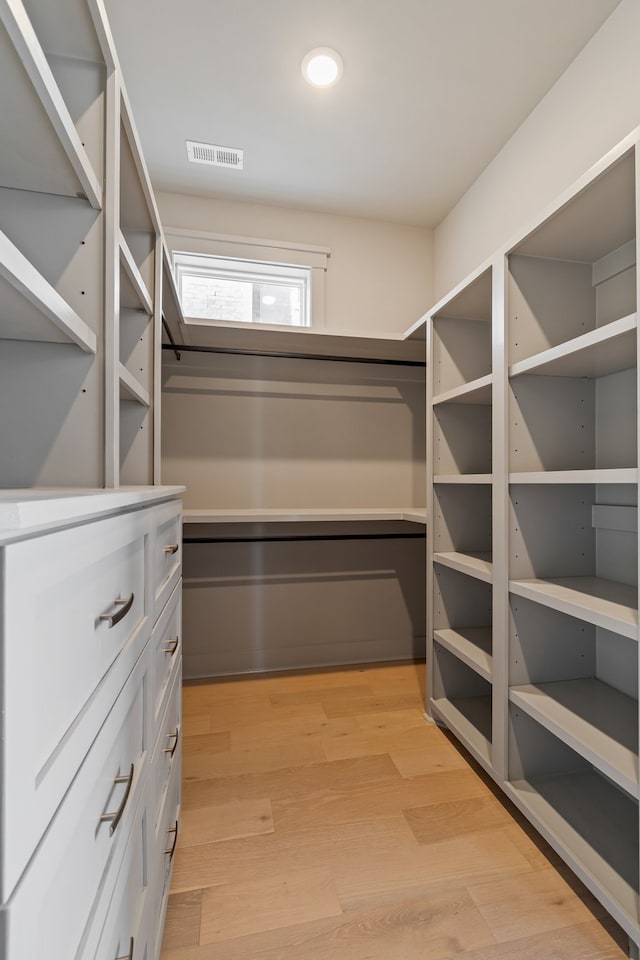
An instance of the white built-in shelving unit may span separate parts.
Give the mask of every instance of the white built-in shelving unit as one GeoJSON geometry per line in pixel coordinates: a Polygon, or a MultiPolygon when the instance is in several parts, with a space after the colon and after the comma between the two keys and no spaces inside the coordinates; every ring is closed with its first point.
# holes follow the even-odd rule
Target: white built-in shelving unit
{"type": "Polygon", "coordinates": [[[428,607],[429,711],[461,741],[629,933],[634,952],[640,940],[638,814],[638,420],[637,219],[640,134],[636,131],[598,164],[547,211],[432,310],[427,319],[428,356],[428,499],[428,607]]]}
{"type": "Polygon", "coordinates": [[[181,549],[181,487],[159,487],[159,409],[162,294],[175,301],[175,286],[163,280],[162,231],[102,0],[0,0],[0,525],[0,654],[5,682],[0,693],[0,955],[32,960],[58,950],[78,958],[159,956],[180,803],[181,549]]]}

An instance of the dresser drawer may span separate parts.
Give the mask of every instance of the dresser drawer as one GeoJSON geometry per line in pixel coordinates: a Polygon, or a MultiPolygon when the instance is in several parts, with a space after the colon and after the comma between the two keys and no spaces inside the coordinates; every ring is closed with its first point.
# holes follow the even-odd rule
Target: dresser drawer
{"type": "Polygon", "coordinates": [[[182,506],[180,501],[173,501],[153,508],[153,517],[154,533],[152,543],[152,591],[155,614],[157,618],[167,601],[179,577],[182,563],[182,506]]]}
{"type": "Polygon", "coordinates": [[[152,833],[152,847],[150,851],[150,861],[152,865],[150,886],[151,902],[154,906],[153,912],[150,916],[149,933],[150,959],[155,960],[159,957],[170,886],[173,862],[179,838],[179,824],[181,785],[180,774],[181,746],[177,752],[178,762],[172,771],[157,827],[152,833]]]}
{"type": "Polygon", "coordinates": [[[168,785],[175,769],[180,767],[182,731],[181,726],[181,661],[175,667],[164,713],[157,728],[157,737],[151,760],[150,783],[151,781],[150,823],[157,828],[168,785]]]}
{"type": "Polygon", "coordinates": [[[147,937],[149,926],[149,902],[148,833],[146,819],[146,795],[140,795],[134,816],[132,828],[124,844],[124,854],[121,862],[114,862],[111,866],[95,917],[85,941],[80,956],[81,960],[114,960],[121,957],[131,960],[149,960],[147,937]]]}
{"type": "Polygon", "coordinates": [[[182,652],[181,595],[181,580],[179,580],[174,589],[153,630],[150,643],[150,655],[152,662],[152,694],[151,699],[152,709],[151,728],[157,730],[165,709],[169,686],[173,679],[177,663],[181,660],[182,652]]]}
{"type": "Polygon", "coordinates": [[[0,898],[7,899],[149,637],[151,621],[148,615],[147,549],[152,511],[142,510],[10,545],[4,549],[2,632],[2,833],[3,857],[0,898]]]}
{"type": "Polygon", "coordinates": [[[94,903],[110,865],[120,859],[139,797],[146,792],[148,771],[145,736],[145,697],[148,693],[148,674],[142,657],[122,691],[9,902],[2,910],[5,915],[0,925],[5,941],[0,947],[0,955],[21,960],[68,960],[76,955],[93,920],[94,903]]]}

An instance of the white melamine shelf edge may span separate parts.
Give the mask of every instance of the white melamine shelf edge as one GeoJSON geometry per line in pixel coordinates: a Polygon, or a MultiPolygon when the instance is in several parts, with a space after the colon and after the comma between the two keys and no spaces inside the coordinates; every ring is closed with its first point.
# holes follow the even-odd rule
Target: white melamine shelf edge
{"type": "Polygon", "coordinates": [[[431,701],[430,708],[436,719],[440,719],[463,744],[485,769],[491,771],[492,767],[491,748],[491,741],[478,726],[484,726],[491,730],[491,697],[476,697],[458,698],[451,700],[443,697],[431,701]]]}
{"type": "Polygon", "coordinates": [[[637,939],[638,933],[637,907],[638,899],[637,884],[630,883],[612,863],[616,857],[627,857],[623,872],[638,877],[638,852],[637,833],[637,806],[595,772],[590,774],[570,774],[554,777],[511,781],[504,784],[506,793],[528,817],[543,836],[620,923],[637,939]],[[569,822],[558,807],[572,807],[584,828],[578,829],[569,822]],[[605,858],[607,846],[611,848],[612,857],[605,858]],[[553,800],[541,795],[544,790],[553,800]]]}
{"type": "Polygon", "coordinates": [[[523,374],[529,374],[578,376],[603,375],[633,366],[636,354],[633,336],[637,326],[637,314],[633,313],[603,326],[590,331],[578,337],[513,364],[509,369],[509,375],[513,378],[523,374]],[[599,352],[602,356],[602,369],[597,371],[594,365],[598,360],[599,352]]]}
{"type": "Polygon", "coordinates": [[[436,552],[432,557],[435,562],[488,583],[492,583],[493,575],[491,555],[487,553],[436,552]]]}
{"type": "Polygon", "coordinates": [[[120,231],[119,240],[120,261],[133,288],[136,296],[140,302],[140,306],[150,317],[153,313],[153,303],[143,278],[136,263],[130,248],[122,231],[120,231]]]}
{"type": "MultiPolygon", "coordinates": [[[[50,322],[69,341],[75,344],[86,353],[95,354],[97,347],[96,335],[9,239],[5,234],[0,231],[0,275],[29,303],[38,311],[42,318],[50,322]]],[[[35,336],[28,339],[48,341],[49,338],[35,336]]],[[[14,333],[14,338],[19,338],[18,333],[14,333]]],[[[0,319],[0,332],[3,323],[0,319]]]]}
{"type": "Polygon", "coordinates": [[[522,472],[509,474],[509,483],[518,484],[631,484],[638,483],[638,470],[634,468],[621,468],[617,469],[604,469],[582,470],[552,471],[522,472]]]}
{"type": "Polygon", "coordinates": [[[486,627],[446,628],[434,630],[434,639],[445,648],[486,680],[492,683],[492,627],[486,627]]]}
{"type": "Polygon", "coordinates": [[[487,485],[493,482],[493,474],[453,474],[451,475],[434,475],[433,480],[434,484],[470,484],[487,485]]]}
{"type": "Polygon", "coordinates": [[[405,520],[418,523],[426,523],[426,512],[419,509],[403,508],[249,508],[245,509],[185,509],[183,513],[184,523],[225,523],[302,522],[401,521],[405,520]]]}
{"type": "Polygon", "coordinates": [[[402,339],[405,340],[417,340],[422,341],[426,340],[426,333],[428,316],[425,314],[413,323],[404,333],[402,339]]]}
{"type": "Polygon", "coordinates": [[[634,588],[616,582],[594,577],[514,580],[510,581],[509,588],[512,593],[542,604],[558,611],[620,634],[634,640],[638,640],[638,622],[637,595],[634,588]]]}
{"type": "Polygon", "coordinates": [[[444,403],[474,403],[480,405],[491,405],[491,392],[493,381],[493,375],[489,374],[482,377],[464,384],[440,394],[434,396],[432,402],[434,406],[444,403]]]}
{"type": "Polygon", "coordinates": [[[119,375],[121,398],[128,400],[135,401],[146,407],[150,407],[150,396],[148,391],[144,388],[123,363],[119,363],[119,375]]]}
{"type": "MultiPolygon", "coordinates": [[[[6,0],[2,5],[3,23],[14,45],[33,87],[34,95],[45,112],[52,127],[52,131],[67,157],[79,187],[91,206],[98,211],[102,208],[102,188],[92,166],[70,114],[30,20],[20,0],[6,0]]],[[[50,157],[42,157],[45,165],[51,162],[50,157]]],[[[43,175],[43,184],[47,183],[46,171],[43,175]]],[[[21,82],[20,77],[14,77],[15,83],[21,82]]]]}
{"type": "Polygon", "coordinates": [[[422,377],[426,361],[423,342],[414,340],[403,340],[401,336],[381,333],[370,333],[365,336],[362,331],[326,328],[322,329],[303,327],[297,328],[260,324],[242,325],[228,321],[204,321],[186,316],[184,332],[188,343],[204,347],[301,354],[310,357],[329,358],[334,357],[355,362],[371,362],[407,364],[405,376],[422,377]]]}
{"type": "Polygon", "coordinates": [[[166,246],[166,242],[163,237],[162,243],[163,259],[163,284],[167,289],[168,297],[163,293],[163,313],[168,323],[174,320],[174,326],[173,335],[177,332],[180,337],[184,338],[184,316],[172,268],[170,255],[166,246]]]}
{"type": "Polygon", "coordinates": [[[508,699],[562,741],[568,745],[629,794],[638,798],[638,705],[636,701],[595,678],[584,678],[572,680],[520,685],[511,688],[508,699]]]}

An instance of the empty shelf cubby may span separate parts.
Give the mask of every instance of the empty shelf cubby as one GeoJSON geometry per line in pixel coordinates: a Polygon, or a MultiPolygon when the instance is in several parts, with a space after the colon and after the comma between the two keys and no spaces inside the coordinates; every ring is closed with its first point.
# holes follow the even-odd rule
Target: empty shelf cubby
{"type": "Polygon", "coordinates": [[[638,796],[638,661],[636,641],[513,595],[510,602],[509,680],[509,700],[599,769],[606,776],[634,797],[638,796]]]}
{"type": "Polygon", "coordinates": [[[479,388],[484,388],[492,370],[492,335],[491,330],[492,308],[492,271],[487,270],[452,297],[433,315],[433,327],[431,351],[432,356],[433,396],[437,397],[466,391],[468,385],[477,383],[479,388]]]}
{"type": "MultiPolygon", "coordinates": [[[[634,469],[637,461],[637,383],[634,351],[628,354],[627,368],[601,377],[575,376],[541,376],[526,374],[513,378],[510,383],[509,434],[510,469],[512,473],[544,471],[634,469]]],[[[632,333],[635,341],[635,325],[632,333]]]]}
{"type": "Polygon", "coordinates": [[[635,155],[631,150],[520,243],[510,252],[508,290],[509,363],[513,364],[579,337],[636,312],[635,215],[635,155]]]}
{"type": "Polygon", "coordinates": [[[433,612],[434,639],[487,680],[491,679],[493,646],[492,637],[492,586],[487,583],[444,566],[436,565],[434,571],[433,612]]]}
{"type": "Polygon", "coordinates": [[[435,712],[485,766],[491,762],[492,724],[492,684],[436,640],[434,644],[433,669],[433,697],[432,706],[435,712]]]}
{"type": "Polygon", "coordinates": [[[546,838],[571,864],[585,882],[595,890],[617,919],[637,921],[639,881],[638,854],[638,802],[601,773],[583,756],[561,741],[513,702],[510,707],[509,734],[509,775],[508,792],[546,838]]]}
{"type": "Polygon", "coordinates": [[[490,579],[492,532],[492,488],[490,484],[472,485],[439,484],[434,487],[432,536],[434,559],[439,563],[446,563],[450,566],[458,564],[457,568],[465,572],[464,565],[468,566],[468,572],[474,577],[484,570],[483,579],[490,579]]]}
{"type": "Polygon", "coordinates": [[[492,446],[491,442],[492,414],[491,406],[487,404],[448,402],[434,405],[433,430],[433,469],[436,476],[490,475],[492,468],[492,446]]]}
{"type": "Polygon", "coordinates": [[[638,627],[637,598],[637,509],[635,505],[635,487],[631,485],[611,485],[606,488],[607,503],[598,502],[605,494],[597,485],[534,485],[524,484],[511,487],[510,506],[510,588],[512,592],[593,624],[635,639],[638,627]]]}

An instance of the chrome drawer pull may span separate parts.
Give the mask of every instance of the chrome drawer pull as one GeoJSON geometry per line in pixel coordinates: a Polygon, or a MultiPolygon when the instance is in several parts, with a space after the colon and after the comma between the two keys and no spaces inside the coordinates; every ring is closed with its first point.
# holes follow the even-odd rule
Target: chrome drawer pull
{"type": "Polygon", "coordinates": [[[169,856],[172,861],[175,850],[177,842],[178,834],[178,820],[175,820],[175,828],[169,828],[167,831],[168,834],[174,834],[173,842],[171,848],[165,850],[164,853],[169,856]]]}
{"type": "Polygon", "coordinates": [[[115,812],[102,814],[99,822],[110,822],[110,835],[113,835],[123,815],[129,796],[134,776],[134,764],[132,762],[128,776],[119,776],[114,779],[114,784],[126,783],[127,785],[122,799],[118,808],[115,812]]]}
{"type": "Polygon", "coordinates": [[[172,747],[164,748],[164,752],[172,758],[174,754],[178,744],[179,740],[179,726],[176,726],[175,732],[167,735],[170,740],[173,738],[174,742],[172,747]]]}
{"type": "Polygon", "coordinates": [[[123,956],[115,958],[115,960],[133,960],[134,954],[134,937],[131,937],[130,940],[129,952],[127,956],[123,956]]]}
{"type": "Polygon", "coordinates": [[[164,546],[164,552],[169,555],[172,555],[176,554],[179,548],[179,544],[177,542],[176,544],[168,545],[164,546]]]}
{"type": "Polygon", "coordinates": [[[115,605],[121,606],[120,610],[113,614],[101,614],[99,619],[103,621],[107,621],[110,629],[111,628],[116,625],[126,616],[133,606],[135,594],[132,592],[129,598],[117,598],[114,602],[115,605]]]}
{"type": "Polygon", "coordinates": [[[164,648],[164,653],[173,656],[176,652],[179,645],[179,638],[177,638],[171,641],[170,641],[168,645],[164,648]]]}

